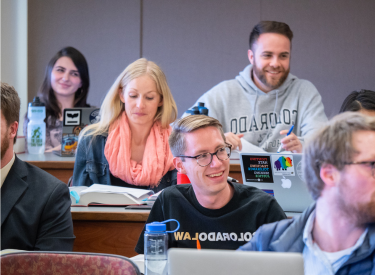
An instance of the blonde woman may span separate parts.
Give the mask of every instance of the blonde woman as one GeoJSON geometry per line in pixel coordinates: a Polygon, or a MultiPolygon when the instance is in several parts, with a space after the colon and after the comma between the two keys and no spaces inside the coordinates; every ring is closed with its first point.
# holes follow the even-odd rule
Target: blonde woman
{"type": "Polygon", "coordinates": [[[77,150],[73,178],[73,186],[89,186],[94,183],[150,189],[157,191],[171,185],[176,184],[177,172],[174,168],[172,161],[173,157],[168,144],[168,138],[171,132],[170,124],[177,118],[177,108],[167,83],[166,78],[160,67],[145,58],[141,58],[129,65],[120,75],[110,89],[103,102],[100,111],[100,121],[96,124],[86,127],[81,133],[77,150]]]}

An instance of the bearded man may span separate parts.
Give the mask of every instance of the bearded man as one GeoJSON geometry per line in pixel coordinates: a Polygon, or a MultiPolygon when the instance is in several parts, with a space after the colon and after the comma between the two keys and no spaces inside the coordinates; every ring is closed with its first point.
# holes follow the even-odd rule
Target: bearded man
{"type": "Polygon", "coordinates": [[[203,102],[209,110],[209,115],[219,120],[223,127],[228,144],[232,144],[234,149],[238,147],[242,148],[241,138],[268,152],[277,152],[281,144],[283,149],[301,154],[304,142],[304,138],[321,125],[327,121],[320,94],[312,83],[306,80],[299,79],[290,73],[291,45],[293,34],[288,25],[282,22],[268,21],[262,21],[253,28],[250,35],[249,42],[248,58],[251,64],[246,67],[235,79],[225,81],[218,84],[199,98],[197,102],[203,102]],[[293,131],[287,136],[288,130],[294,125],[293,131]]]}
{"type": "Polygon", "coordinates": [[[240,250],[286,252],[298,252],[303,254],[304,260],[305,275],[316,274],[338,274],[342,275],[361,274],[375,274],[375,145],[375,118],[360,113],[348,112],[337,116],[321,129],[315,133],[304,149],[303,170],[308,188],[315,202],[300,216],[296,218],[266,225],[259,228],[250,242],[240,248],[240,250]]]}
{"type": "Polygon", "coordinates": [[[17,157],[13,150],[16,140],[19,123],[20,99],[16,90],[8,84],[1,82],[1,173],[0,191],[1,195],[1,235],[0,250],[8,249],[25,250],[58,251],[72,251],[75,238],[73,231],[73,224],[70,209],[71,204],[69,190],[66,184],[39,168],[22,161],[17,157]]]}

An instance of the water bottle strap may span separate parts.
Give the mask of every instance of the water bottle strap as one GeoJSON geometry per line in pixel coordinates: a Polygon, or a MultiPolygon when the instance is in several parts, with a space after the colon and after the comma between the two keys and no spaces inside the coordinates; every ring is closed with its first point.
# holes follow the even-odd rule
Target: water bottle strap
{"type": "Polygon", "coordinates": [[[166,220],[160,223],[165,223],[169,222],[174,221],[177,223],[177,228],[175,230],[171,231],[165,231],[168,233],[173,233],[177,231],[178,231],[179,227],[180,229],[180,224],[177,220],[173,219],[170,219],[166,220]]]}

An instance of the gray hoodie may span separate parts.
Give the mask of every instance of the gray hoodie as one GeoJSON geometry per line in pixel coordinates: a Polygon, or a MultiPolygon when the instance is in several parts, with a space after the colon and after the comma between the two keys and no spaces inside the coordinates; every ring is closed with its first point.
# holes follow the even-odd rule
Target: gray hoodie
{"type": "Polygon", "coordinates": [[[277,90],[273,90],[268,93],[262,92],[254,83],[251,77],[252,65],[248,65],[235,79],[221,82],[199,98],[197,102],[204,102],[209,111],[209,116],[216,118],[222,123],[224,132],[232,132],[236,134],[243,133],[246,140],[268,152],[276,152],[280,144],[280,140],[286,136],[279,134],[281,130],[288,130],[294,125],[293,131],[300,139],[303,145],[304,137],[323,124],[327,121],[320,94],[312,83],[306,80],[299,79],[290,73],[285,81],[277,90]]]}

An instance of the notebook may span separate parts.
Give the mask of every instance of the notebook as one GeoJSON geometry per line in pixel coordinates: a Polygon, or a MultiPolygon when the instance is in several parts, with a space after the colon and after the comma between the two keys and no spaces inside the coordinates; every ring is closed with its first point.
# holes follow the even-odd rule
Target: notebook
{"type": "Polygon", "coordinates": [[[244,184],[256,187],[275,197],[276,200],[285,212],[303,212],[313,201],[309,193],[303,176],[302,165],[302,154],[280,153],[240,153],[240,159],[242,176],[244,184]]]}
{"type": "Polygon", "coordinates": [[[75,151],[77,147],[79,133],[80,133],[82,129],[88,125],[93,124],[99,122],[99,113],[100,109],[96,107],[77,107],[73,108],[68,108],[64,109],[63,118],[62,140],[61,145],[61,150],[55,150],[52,152],[59,156],[66,157],[71,157],[75,155],[75,151]]]}
{"type": "Polygon", "coordinates": [[[174,248],[168,249],[168,275],[205,275],[209,274],[222,275],[296,275],[304,275],[303,259],[302,254],[296,253],[257,252],[251,252],[224,250],[211,250],[207,249],[203,250],[174,248]]]}

